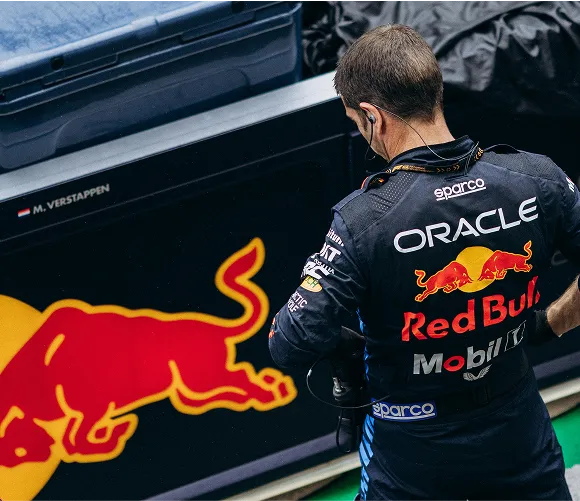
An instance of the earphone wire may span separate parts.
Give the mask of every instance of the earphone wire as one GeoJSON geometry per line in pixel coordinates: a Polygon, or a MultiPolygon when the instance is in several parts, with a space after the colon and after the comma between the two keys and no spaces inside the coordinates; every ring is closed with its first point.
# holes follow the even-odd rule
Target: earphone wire
{"type": "Polygon", "coordinates": [[[365,161],[370,161],[375,159],[376,157],[376,153],[372,156],[374,157],[368,158],[369,149],[370,151],[372,143],[374,128],[374,124],[372,120],[371,122],[371,131],[370,140],[367,146],[367,149],[365,153],[365,161]]]}
{"type": "Polygon", "coordinates": [[[467,160],[465,164],[464,171],[464,175],[467,175],[467,170],[468,172],[469,165],[473,156],[473,154],[478,146],[479,146],[479,142],[477,142],[471,150],[471,153],[467,160]]]}
{"type": "MultiPolygon", "coordinates": [[[[375,104],[369,103],[381,110],[394,116],[400,120],[413,130],[419,137],[424,144],[429,150],[433,155],[442,160],[452,162],[459,161],[469,156],[471,161],[473,154],[480,143],[475,144],[473,148],[469,150],[466,154],[458,157],[450,158],[443,157],[436,153],[427,143],[418,131],[409,123],[404,119],[398,115],[375,104]]],[[[373,125],[373,121],[371,121],[371,143],[372,141],[373,125]]],[[[466,171],[467,169],[467,163],[466,165],[466,171]]]]}

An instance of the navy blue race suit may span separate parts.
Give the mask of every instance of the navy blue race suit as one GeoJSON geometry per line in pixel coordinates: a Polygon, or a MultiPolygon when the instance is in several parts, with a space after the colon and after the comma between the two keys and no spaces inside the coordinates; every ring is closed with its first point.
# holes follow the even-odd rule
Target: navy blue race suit
{"type": "MultiPolygon", "coordinates": [[[[392,173],[377,173],[333,208],[333,221],[321,250],[307,260],[298,289],[276,316],[268,346],[275,362],[282,367],[308,366],[321,356],[334,352],[340,337],[340,330],[357,313],[366,344],[365,355],[367,384],[371,400],[386,399],[373,405],[365,421],[360,452],[362,466],[361,495],[367,499],[498,499],[571,499],[565,481],[561,450],[523,349],[527,337],[526,324],[542,293],[542,278],[556,249],[578,263],[580,255],[580,196],[574,183],[549,158],[501,145],[474,154],[468,169],[439,159],[424,146],[404,152],[389,163],[392,173]]],[[[460,156],[475,147],[471,139],[464,137],[432,148],[446,158],[460,156]]]]}

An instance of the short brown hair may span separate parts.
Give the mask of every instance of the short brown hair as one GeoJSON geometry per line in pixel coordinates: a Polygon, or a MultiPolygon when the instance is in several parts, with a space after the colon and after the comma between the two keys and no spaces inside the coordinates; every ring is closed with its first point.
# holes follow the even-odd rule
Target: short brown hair
{"type": "Polygon", "coordinates": [[[336,91],[343,99],[347,106],[360,112],[359,103],[364,101],[377,105],[405,118],[417,118],[433,120],[435,111],[441,107],[443,94],[443,81],[439,66],[432,50],[425,40],[410,27],[402,25],[387,25],[378,27],[368,32],[355,41],[349,48],[338,64],[334,81],[336,91]]]}

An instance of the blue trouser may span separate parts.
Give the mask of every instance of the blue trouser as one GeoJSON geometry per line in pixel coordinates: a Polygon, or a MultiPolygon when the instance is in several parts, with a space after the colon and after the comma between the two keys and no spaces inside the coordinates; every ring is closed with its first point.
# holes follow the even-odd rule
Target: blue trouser
{"type": "Polygon", "coordinates": [[[369,500],[380,499],[391,500],[414,499],[533,499],[572,500],[564,476],[564,465],[561,448],[555,435],[547,410],[539,394],[534,376],[531,372],[512,391],[482,408],[455,416],[416,423],[383,421],[367,415],[363,428],[363,439],[359,450],[362,467],[360,497],[369,500]]]}

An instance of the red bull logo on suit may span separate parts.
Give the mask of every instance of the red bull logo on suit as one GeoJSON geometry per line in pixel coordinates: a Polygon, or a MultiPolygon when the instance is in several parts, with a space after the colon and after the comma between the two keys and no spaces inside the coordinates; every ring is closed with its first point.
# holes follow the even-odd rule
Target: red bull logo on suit
{"type": "Polygon", "coordinates": [[[484,289],[496,280],[504,279],[508,271],[523,272],[530,272],[533,266],[528,263],[532,256],[532,241],[528,241],[523,248],[525,254],[517,254],[500,250],[492,251],[485,247],[478,246],[465,248],[456,259],[425,280],[426,272],[422,270],[415,270],[418,286],[425,289],[414,298],[418,302],[424,301],[428,296],[436,293],[441,290],[446,293],[458,290],[465,292],[474,292],[484,289]]]}
{"type": "Polygon", "coordinates": [[[0,302],[3,311],[10,311],[16,320],[10,325],[5,321],[0,324],[1,334],[7,347],[0,359],[0,499],[32,499],[47,482],[60,461],[85,463],[111,460],[122,453],[126,443],[136,431],[139,422],[133,411],[143,406],[168,398],[175,409],[185,414],[198,415],[220,407],[241,413],[247,410],[267,411],[290,403],[298,395],[293,380],[276,369],[265,368],[258,372],[250,363],[236,360],[236,345],[255,335],[265,322],[269,308],[267,296],[251,279],[262,267],[266,255],[262,241],[256,238],[225,261],[216,272],[215,283],[221,293],[240,304],[245,309],[239,318],[230,319],[190,312],[171,314],[149,309],[131,310],[118,306],[93,306],[78,300],[61,300],[51,305],[42,313],[14,299],[2,296],[0,302]]]}
{"type": "MultiPolygon", "coordinates": [[[[524,254],[513,253],[499,250],[493,251],[485,247],[469,247],[460,252],[453,261],[425,280],[424,270],[415,270],[417,285],[424,290],[415,296],[415,301],[422,303],[430,296],[439,292],[450,293],[457,290],[468,293],[479,291],[484,289],[497,280],[503,280],[509,272],[529,272],[534,268],[529,262],[532,257],[532,241],[528,241],[523,247],[524,254]]],[[[462,335],[475,330],[477,324],[486,327],[501,323],[508,318],[515,318],[538,303],[540,294],[536,286],[538,276],[533,276],[528,282],[526,287],[519,296],[508,298],[501,294],[494,294],[474,299],[468,299],[465,308],[453,315],[446,311],[447,318],[428,319],[426,313],[409,311],[404,312],[404,322],[401,334],[401,341],[408,342],[417,340],[440,339],[452,333],[462,335]]]]}

